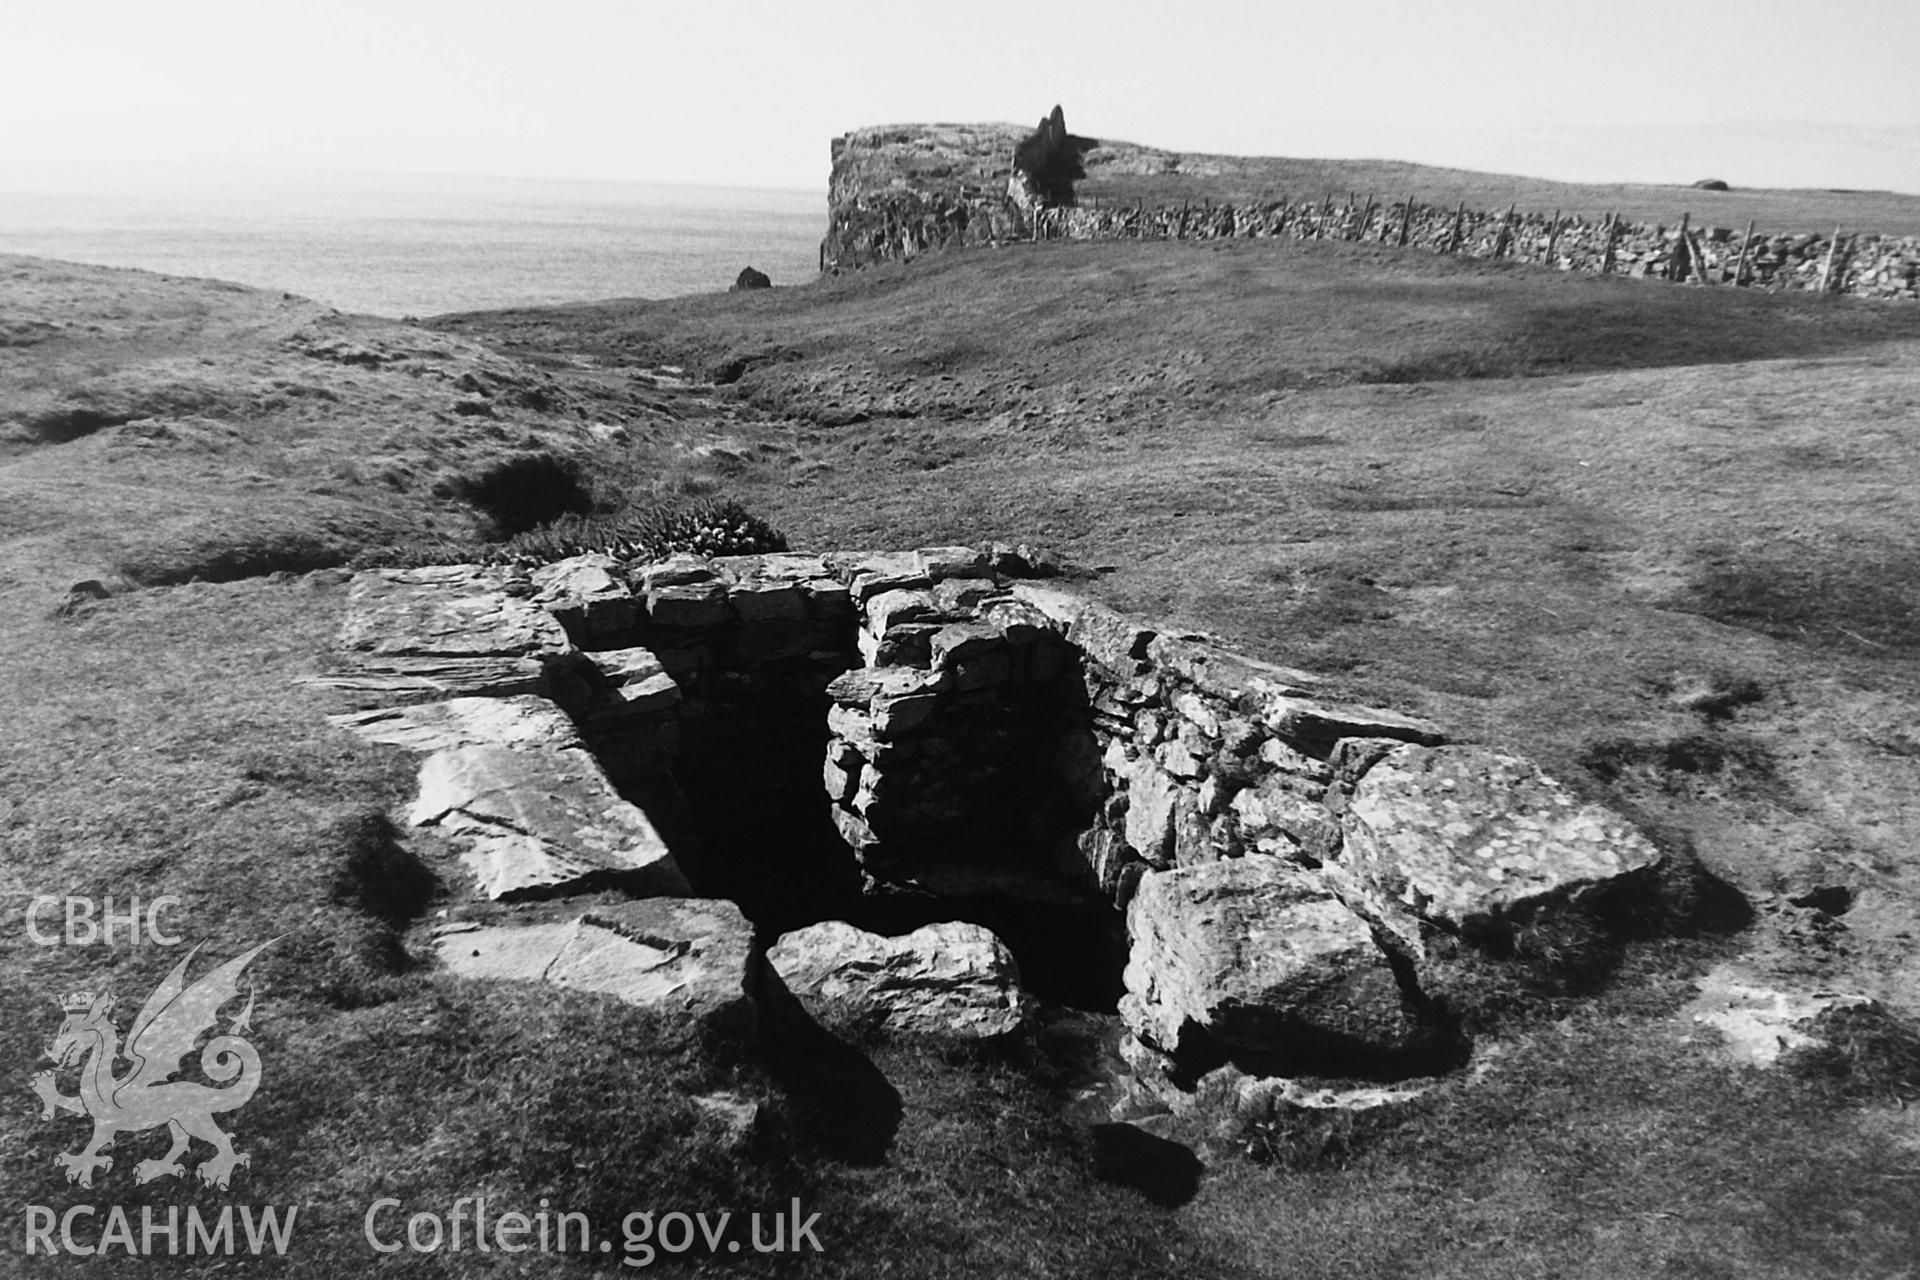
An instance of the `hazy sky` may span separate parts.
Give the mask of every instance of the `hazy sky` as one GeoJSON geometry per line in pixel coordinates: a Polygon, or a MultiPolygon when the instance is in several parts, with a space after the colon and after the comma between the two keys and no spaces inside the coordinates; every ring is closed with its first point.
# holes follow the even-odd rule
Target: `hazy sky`
{"type": "Polygon", "coordinates": [[[157,0],[0,0],[0,160],[71,161],[83,167],[179,162],[823,188],[830,136],[860,125],[925,120],[1033,122],[1058,101],[1075,131],[1188,151],[1393,158],[1576,180],[1686,181],[1712,175],[1741,186],[1877,187],[1920,193],[1920,0],[1279,0],[1275,3],[1051,0],[853,3],[834,0],[157,0]]]}

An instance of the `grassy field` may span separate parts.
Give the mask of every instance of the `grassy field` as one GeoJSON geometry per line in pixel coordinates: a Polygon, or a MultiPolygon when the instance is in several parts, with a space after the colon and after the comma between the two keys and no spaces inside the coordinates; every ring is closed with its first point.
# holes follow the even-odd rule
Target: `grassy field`
{"type": "Polygon", "coordinates": [[[1889,192],[1740,188],[1722,192],[1677,185],[1634,183],[1574,183],[1380,160],[1324,160],[1197,157],[1191,173],[1119,173],[1091,165],[1081,194],[1095,203],[1170,205],[1185,201],[1252,202],[1275,200],[1367,199],[1396,204],[1410,197],[1423,204],[1502,210],[1515,204],[1520,212],[1547,216],[1556,211],[1598,222],[1610,211],[1629,221],[1673,225],[1690,213],[1693,225],[1742,229],[1750,219],[1761,233],[1830,233],[1836,225],[1854,234],[1920,235],[1920,197],[1889,192]]]}
{"type": "MultiPolygon", "coordinates": [[[[1377,159],[1314,159],[1181,153],[1105,138],[1084,157],[1088,177],[1076,186],[1082,203],[1167,205],[1335,199],[1395,203],[1411,198],[1430,205],[1450,206],[1462,201],[1472,210],[1503,210],[1516,204],[1520,212],[1547,216],[1556,211],[1597,221],[1610,211],[1630,221],[1675,225],[1688,212],[1695,224],[1742,229],[1750,219],[1761,233],[1829,233],[1838,225],[1850,233],[1920,235],[1920,197],[1895,192],[1746,189],[1732,173],[1702,173],[1698,177],[1731,180],[1735,189],[1719,192],[1685,186],[1622,182],[1578,184],[1377,159]]],[[[917,188],[936,189],[950,183],[997,190],[1005,185],[1013,149],[1033,126],[909,124],[862,130],[862,162],[884,178],[904,173],[917,188]]]]}
{"type": "MultiPolygon", "coordinates": [[[[19,927],[32,894],[180,893],[190,936],[221,956],[287,932],[258,962],[267,1086],[234,1125],[253,1156],[241,1200],[304,1206],[287,1275],[487,1276],[542,1273],[533,1260],[469,1254],[372,1256],[360,1220],[375,1195],[441,1214],[462,1194],[526,1208],[543,1195],[610,1225],[629,1209],[818,1210],[824,1256],[721,1259],[715,1274],[893,1275],[1890,1277],[1911,1272],[1920,1234],[1912,1076],[1737,1070],[1680,1013],[1702,971],[1733,959],[1795,985],[1864,992],[1919,1013],[1920,830],[1920,309],[1581,278],[1348,245],[1253,243],[1038,246],[937,258],[786,290],[449,318],[422,329],[338,316],[297,300],[135,274],[0,258],[9,326],[0,371],[0,839],[4,839],[0,1075],[20,1090],[0,1121],[9,1249],[21,1245],[21,1204],[73,1202],[49,1155],[79,1145],[78,1121],[42,1124],[25,1091],[63,990],[106,985],[143,995],[176,958],[162,949],[38,948],[19,927]],[[1086,571],[1082,587],[1124,607],[1223,634],[1253,654],[1333,673],[1349,690],[1529,755],[1698,856],[1752,907],[1744,929],[1644,945],[1593,999],[1529,1004],[1483,1046],[1484,1071],[1375,1126],[1261,1134],[1250,1155],[1211,1149],[1196,1185],[1161,1195],[1070,1116],[1085,1051],[1054,1024],[997,1053],[864,1043],[899,1112],[884,1153],[849,1141],[843,1098],[776,1053],[662,1024],[598,1000],[474,987],[422,965],[428,923],[462,891],[448,850],[413,832],[395,847],[376,818],[411,792],[410,758],[333,732],[296,677],[317,671],[344,602],[338,564],[391,543],[495,535],[500,520],[466,500],[503,461],[542,454],[579,460],[596,504],[737,496],[806,548],[1006,539],[1050,542],[1086,571]],[[685,1097],[721,1088],[765,1103],[760,1134],[741,1145],[685,1097]],[[385,898],[363,868],[418,859],[436,883],[425,903],[385,898]],[[68,585],[93,577],[111,598],[56,615],[68,585]],[[1793,904],[1837,885],[1852,895],[1837,913],[1793,904]]],[[[217,1205],[212,1191],[116,1181],[96,1201],[217,1205]]]]}

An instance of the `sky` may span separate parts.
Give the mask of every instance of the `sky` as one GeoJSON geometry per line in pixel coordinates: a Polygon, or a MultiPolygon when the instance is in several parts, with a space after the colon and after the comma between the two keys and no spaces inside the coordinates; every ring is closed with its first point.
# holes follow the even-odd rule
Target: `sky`
{"type": "Polygon", "coordinates": [[[1058,102],[1075,132],[1191,152],[1386,158],[1577,181],[1685,182],[1711,175],[1739,186],[1878,188],[1920,193],[1920,0],[1332,0],[1201,0],[1018,0],[868,3],[801,0],[0,0],[0,175],[189,166],[397,172],[824,189],[831,137],[862,125],[924,121],[1035,121],[1058,102]]]}

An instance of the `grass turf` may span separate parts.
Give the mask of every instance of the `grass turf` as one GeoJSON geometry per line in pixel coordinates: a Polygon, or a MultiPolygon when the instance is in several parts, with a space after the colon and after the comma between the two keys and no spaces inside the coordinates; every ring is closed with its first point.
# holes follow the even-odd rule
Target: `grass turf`
{"type": "MultiPolygon", "coordinates": [[[[902,1106],[884,1165],[834,1155],[759,1056],[592,1000],[473,988],[415,964],[431,914],[461,883],[445,848],[406,837],[441,896],[422,903],[383,856],[374,818],[410,792],[410,761],[330,732],[293,679],[316,668],[340,613],[341,585],[324,574],[137,589],[53,618],[66,584],[150,562],[193,570],[281,532],[337,538],[332,559],[396,538],[484,532],[459,483],[510,457],[566,450],[606,496],[737,496],[804,545],[902,545],[1001,536],[1051,541],[1097,573],[1082,585],[1120,604],[1224,633],[1256,654],[1335,671],[1351,689],[1534,755],[1699,853],[1757,902],[1839,875],[1860,891],[1837,947],[1798,955],[1811,980],[1865,985],[1896,1002],[1916,989],[1910,931],[1919,744],[1913,739],[1919,321],[1899,308],[1563,278],[1352,247],[1258,245],[1043,246],[941,259],[790,290],[447,320],[437,332],[328,318],[259,296],[137,275],[6,262],[16,295],[68,331],[10,353],[11,441],[0,465],[0,688],[12,731],[0,750],[8,921],[33,893],[181,893],[191,935],[222,955],[291,929],[259,962],[268,1089],[239,1117],[247,1200],[305,1205],[293,1274],[330,1275],[367,1255],[358,1216],[376,1192],[442,1214],[458,1195],[572,1198],[595,1211],[768,1207],[796,1195],[824,1216],[818,1274],[1894,1275],[1913,1254],[1912,1130],[1898,1113],[1825,1080],[1735,1072],[1672,1020],[1690,972],[1755,935],[1647,948],[1561,1022],[1514,1021],[1479,1084],[1457,1083],[1377,1132],[1284,1135],[1284,1161],[1217,1160],[1185,1206],[1164,1206],[1095,1177],[1100,1154],[1062,1115],[1061,1073],[1040,1051],[992,1058],[882,1043],[871,1054],[902,1106]],[[684,1097],[725,1086],[768,1104],[768,1138],[743,1153],[684,1097]],[[85,391],[129,420],[57,439],[32,426],[85,391]],[[203,390],[189,407],[167,399],[185,345],[203,390]],[[660,372],[741,364],[717,392],[660,372]],[[333,396],[253,394],[277,378],[333,396]]],[[[9,926],[0,1075],[23,1084],[54,1022],[48,996],[84,985],[150,990],[170,953],[33,946],[9,926]]],[[[78,1122],[42,1126],[23,1095],[0,1129],[10,1200],[66,1203],[49,1153],[79,1144],[78,1122]]],[[[470,1254],[396,1258],[393,1274],[496,1275],[507,1259],[470,1254]]],[[[114,1186],[114,1197],[188,1203],[197,1190],[114,1186]]]]}

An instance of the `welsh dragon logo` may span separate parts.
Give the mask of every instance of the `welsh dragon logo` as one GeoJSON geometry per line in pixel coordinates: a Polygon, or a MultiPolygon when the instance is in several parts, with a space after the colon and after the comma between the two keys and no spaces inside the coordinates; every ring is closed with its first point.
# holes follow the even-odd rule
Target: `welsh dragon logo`
{"type": "Polygon", "coordinates": [[[133,1169],[136,1184],[185,1173],[180,1160],[194,1137],[214,1146],[216,1152],[197,1167],[198,1178],[209,1186],[227,1189],[234,1169],[251,1161],[214,1122],[214,1115],[238,1109],[254,1095],[260,1080],[259,1054],[240,1033],[251,1030],[252,991],[240,1013],[205,1045],[199,1058],[203,1072],[223,1087],[173,1079],[203,1032],[217,1028],[218,1010],[238,995],[239,974],[274,938],[222,964],[188,986],[184,975],[199,947],[194,947],[155,989],[134,1019],[122,1051],[118,1029],[110,1017],[117,1001],[110,993],[76,992],[57,1001],[66,1017],[46,1052],[56,1068],[35,1073],[31,1088],[42,1101],[44,1121],[63,1111],[90,1116],[94,1127],[90,1142],[80,1151],[55,1155],[69,1182],[91,1188],[95,1172],[111,1170],[113,1159],[105,1153],[117,1134],[168,1126],[173,1144],[163,1158],[140,1160],[133,1169]],[[80,1062],[78,1095],[59,1094],[54,1075],[80,1062]],[[131,1066],[117,1076],[113,1067],[122,1056],[131,1066]]]}

